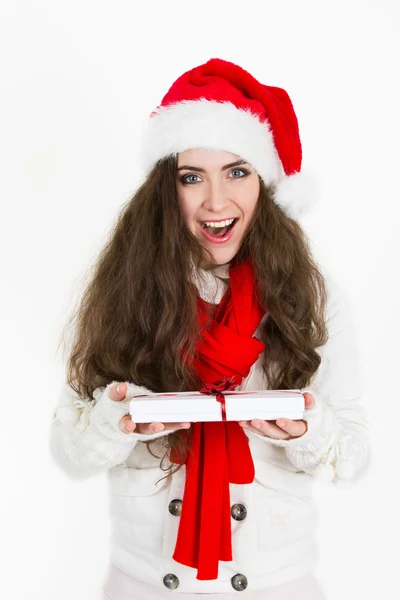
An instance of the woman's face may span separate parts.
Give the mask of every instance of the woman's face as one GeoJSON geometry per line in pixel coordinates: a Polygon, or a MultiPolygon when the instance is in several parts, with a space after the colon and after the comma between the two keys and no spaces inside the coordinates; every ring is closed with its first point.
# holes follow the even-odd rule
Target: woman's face
{"type": "Polygon", "coordinates": [[[191,149],[178,154],[177,190],[179,202],[188,227],[191,231],[211,253],[217,265],[229,263],[239,250],[246,230],[256,207],[260,189],[259,178],[256,171],[238,155],[223,151],[191,149]]]}

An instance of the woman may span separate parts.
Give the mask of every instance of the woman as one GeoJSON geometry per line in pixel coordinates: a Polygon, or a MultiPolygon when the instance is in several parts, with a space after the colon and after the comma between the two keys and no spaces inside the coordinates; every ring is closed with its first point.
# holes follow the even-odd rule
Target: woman
{"type": "Polygon", "coordinates": [[[317,512],[312,497],[313,478],[320,475],[333,481],[357,479],[369,464],[370,447],[367,418],[361,402],[357,353],[347,301],[335,281],[322,274],[311,254],[305,234],[296,220],[311,199],[301,169],[302,153],[297,121],[289,95],[282,89],[264,85],[238,66],[216,58],[179,76],[150,118],[142,151],[146,179],[121,212],[109,241],[100,255],[76,315],[75,339],[68,363],[68,373],[53,420],[51,439],[53,457],[73,477],[84,477],[108,471],[114,531],[110,572],[103,591],[110,600],[163,598],[173,591],[184,598],[206,593],[208,599],[233,598],[239,591],[254,599],[323,599],[324,594],[313,572],[319,556],[315,541],[317,512]],[[237,390],[301,389],[306,407],[303,420],[249,421],[222,423],[133,423],[129,414],[129,399],[140,393],[193,390],[231,376],[237,390]]]}

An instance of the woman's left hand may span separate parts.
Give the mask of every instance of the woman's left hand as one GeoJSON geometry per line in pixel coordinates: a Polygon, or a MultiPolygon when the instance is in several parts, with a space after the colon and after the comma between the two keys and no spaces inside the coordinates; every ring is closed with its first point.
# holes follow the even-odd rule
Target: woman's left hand
{"type": "MultiPolygon", "coordinates": [[[[244,428],[262,435],[269,437],[273,439],[284,440],[300,437],[306,433],[307,429],[307,422],[304,420],[292,420],[284,418],[276,421],[267,421],[259,419],[254,419],[251,421],[240,421],[239,424],[244,428]]],[[[315,405],[315,400],[313,395],[305,391],[304,396],[306,409],[312,409],[315,405]]]]}

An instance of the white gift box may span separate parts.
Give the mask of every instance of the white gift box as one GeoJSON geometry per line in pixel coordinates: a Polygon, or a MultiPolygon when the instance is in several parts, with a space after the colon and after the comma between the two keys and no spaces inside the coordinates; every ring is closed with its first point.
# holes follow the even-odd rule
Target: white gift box
{"type": "MultiPolygon", "coordinates": [[[[217,400],[216,395],[210,395],[197,392],[181,392],[177,393],[162,393],[134,396],[130,401],[130,414],[133,422],[137,423],[168,422],[210,422],[223,420],[223,410],[222,403],[217,400]]],[[[222,392],[225,398],[226,416],[227,421],[251,420],[256,418],[266,420],[276,420],[280,418],[297,419],[302,419],[305,408],[304,397],[300,390],[265,390],[261,391],[228,391],[222,392]]]]}

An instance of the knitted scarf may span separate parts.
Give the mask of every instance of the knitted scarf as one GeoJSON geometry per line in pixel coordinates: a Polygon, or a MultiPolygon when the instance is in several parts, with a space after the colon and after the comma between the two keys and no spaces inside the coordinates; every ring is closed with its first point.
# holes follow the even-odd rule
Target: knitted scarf
{"type": "MultiPolygon", "coordinates": [[[[191,449],[186,459],[186,477],[178,535],[173,557],[177,562],[197,569],[197,580],[209,580],[218,578],[218,562],[232,560],[231,525],[229,483],[244,484],[254,481],[254,466],[246,434],[237,422],[217,422],[193,423],[191,449]]],[[[207,384],[225,377],[233,377],[236,385],[240,384],[266,346],[253,335],[265,313],[254,294],[254,276],[251,262],[247,260],[230,268],[229,272],[230,284],[217,309],[210,327],[202,327],[202,337],[197,347],[194,369],[199,380],[207,384]]],[[[206,303],[199,298],[198,313],[201,326],[207,322],[206,303]]],[[[171,461],[177,463],[181,462],[176,454],[171,453],[171,461]]]]}

